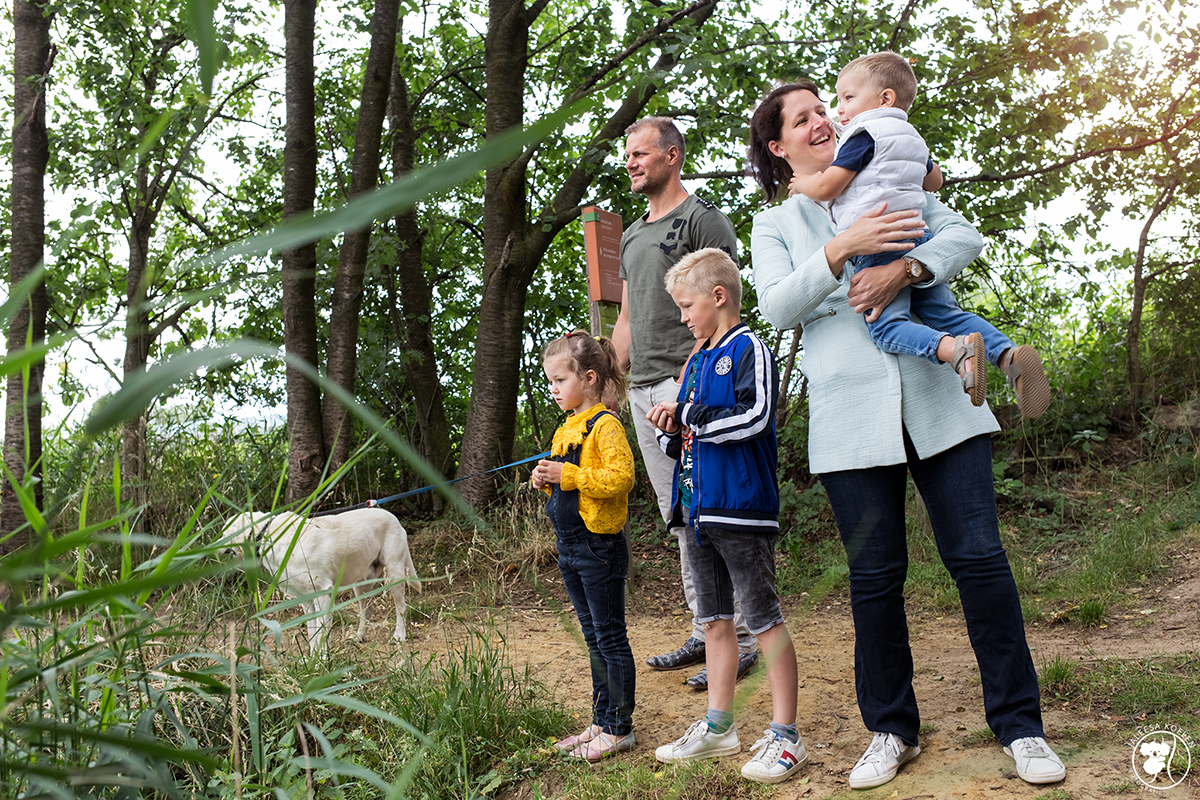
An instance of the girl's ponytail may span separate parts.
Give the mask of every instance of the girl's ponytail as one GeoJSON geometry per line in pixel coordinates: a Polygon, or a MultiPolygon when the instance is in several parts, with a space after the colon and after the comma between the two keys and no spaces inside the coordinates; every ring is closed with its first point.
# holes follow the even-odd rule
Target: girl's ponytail
{"type": "Polygon", "coordinates": [[[626,376],[621,366],[619,357],[614,344],[608,337],[600,336],[594,338],[599,343],[601,351],[608,360],[607,378],[602,389],[601,399],[605,406],[611,409],[616,409],[624,405],[627,398],[627,383],[626,376]]]}

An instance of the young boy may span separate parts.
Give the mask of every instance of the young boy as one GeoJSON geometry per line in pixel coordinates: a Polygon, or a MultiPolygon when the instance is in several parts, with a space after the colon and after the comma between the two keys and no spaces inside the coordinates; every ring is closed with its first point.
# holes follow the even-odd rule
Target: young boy
{"type": "MultiPolygon", "coordinates": [[[[880,52],[850,61],[837,78],[838,117],[843,126],[834,163],[825,171],[810,176],[796,175],[790,187],[817,201],[830,201],[830,211],[838,234],[844,231],[867,212],[886,202],[888,212],[925,208],[925,191],[935,191],[943,185],[940,170],[929,158],[927,144],[906,117],[917,90],[915,75],[907,60],[892,52],[880,52]]],[[[868,327],[875,342],[885,352],[918,356],[939,363],[950,363],[959,375],[974,405],[982,405],[986,394],[985,356],[1004,372],[1017,395],[1020,412],[1031,419],[1042,416],[1052,397],[1037,350],[1027,345],[1016,347],[1004,334],[978,316],[962,311],[946,284],[923,287],[905,287],[874,319],[868,314],[868,327]],[[911,322],[910,306],[926,324],[911,322]]],[[[897,261],[895,251],[857,256],[849,273],[897,261]]],[[[916,258],[903,257],[910,281],[916,285],[934,278],[916,258]]],[[[911,242],[915,248],[932,238],[929,233],[911,242]]]]}
{"type": "Polygon", "coordinates": [[[696,543],[688,551],[697,597],[697,621],[705,626],[707,648],[708,710],[705,718],[691,725],[680,739],[656,749],[656,759],[669,764],[734,754],[742,750],[732,712],[739,650],[733,623],[735,592],[751,633],[757,634],[764,653],[773,703],[773,722],[752,748],[754,756],[742,769],[743,777],[763,783],[780,783],[805,766],[807,755],[796,728],[797,670],[795,651],[783,619],[775,589],[774,549],[778,536],[777,456],[775,426],[778,374],[771,351],[740,321],[741,279],[734,261],[721,250],[708,247],[685,256],[665,274],[666,288],[680,310],[681,320],[704,345],[689,360],[677,402],[654,405],[646,416],[659,430],[658,439],[666,454],[677,459],[672,500],[673,525],[685,522],[696,543]]]}

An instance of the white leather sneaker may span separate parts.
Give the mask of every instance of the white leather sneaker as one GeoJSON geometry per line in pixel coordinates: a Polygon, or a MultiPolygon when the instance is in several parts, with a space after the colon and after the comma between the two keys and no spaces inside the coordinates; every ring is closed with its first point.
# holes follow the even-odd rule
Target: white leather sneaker
{"type": "Polygon", "coordinates": [[[1004,752],[1015,759],[1017,775],[1027,782],[1033,784],[1043,784],[1054,783],[1065,779],[1066,771],[1061,759],[1050,749],[1045,739],[1041,737],[1027,737],[1016,740],[1004,748],[1004,752]]]}
{"type": "Polygon", "coordinates": [[[710,732],[708,723],[704,718],[689,726],[682,737],[669,744],[658,747],[655,754],[658,761],[666,763],[688,762],[740,753],[741,746],[735,725],[731,725],[727,731],[721,734],[710,732]]]}
{"type": "Polygon", "coordinates": [[[802,741],[793,743],[769,729],[751,748],[754,757],[742,767],[741,774],[747,779],[766,784],[777,784],[787,779],[805,766],[808,757],[802,741]]]}
{"type": "Polygon", "coordinates": [[[881,785],[890,781],[896,777],[899,767],[918,756],[920,752],[919,745],[908,746],[898,735],[887,733],[875,733],[872,742],[851,771],[847,782],[851,788],[869,788],[881,785]]]}

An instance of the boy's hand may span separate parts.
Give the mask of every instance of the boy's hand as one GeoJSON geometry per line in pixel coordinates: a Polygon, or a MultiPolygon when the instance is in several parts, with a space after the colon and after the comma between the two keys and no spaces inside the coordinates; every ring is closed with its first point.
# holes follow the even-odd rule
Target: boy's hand
{"type": "Polygon", "coordinates": [[[677,402],[655,404],[647,414],[647,418],[654,426],[667,433],[673,433],[678,430],[678,426],[675,420],[674,415],[678,405],[677,402]]]}
{"type": "Polygon", "coordinates": [[[806,185],[806,181],[810,176],[794,173],[789,183],[788,189],[789,197],[799,194],[805,194],[804,189],[806,185]]]}
{"type": "Polygon", "coordinates": [[[557,484],[561,483],[563,467],[562,462],[543,459],[538,462],[531,475],[531,480],[535,488],[540,489],[549,484],[557,484]]]}

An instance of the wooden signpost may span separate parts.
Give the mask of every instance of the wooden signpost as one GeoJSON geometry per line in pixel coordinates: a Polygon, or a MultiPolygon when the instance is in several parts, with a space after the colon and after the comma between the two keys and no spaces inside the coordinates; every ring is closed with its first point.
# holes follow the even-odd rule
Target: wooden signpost
{"type": "Polygon", "coordinates": [[[623,286],[620,276],[619,248],[623,229],[622,216],[593,206],[584,207],[582,215],[587,262],[591,334],[611,337],[620,308],[623,286]]]}

